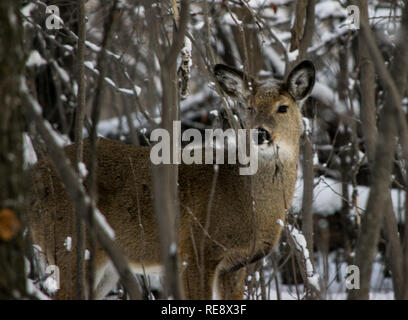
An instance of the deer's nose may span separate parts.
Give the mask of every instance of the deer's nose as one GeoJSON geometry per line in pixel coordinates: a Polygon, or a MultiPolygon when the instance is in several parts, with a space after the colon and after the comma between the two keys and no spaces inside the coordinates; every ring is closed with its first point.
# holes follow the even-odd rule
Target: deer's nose
{"type": "Polygon", "coordinates": [[[269,132],[263,128],[260,128],[260,127],[256,129],[254,139],[257,144],[260,145],[268,142],[271,141],[271,136],[269,132]]]}

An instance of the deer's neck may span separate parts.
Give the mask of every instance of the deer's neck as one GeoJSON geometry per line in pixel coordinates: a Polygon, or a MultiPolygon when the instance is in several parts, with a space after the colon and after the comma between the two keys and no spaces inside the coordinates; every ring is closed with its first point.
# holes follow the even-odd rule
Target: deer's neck
{"type": "Polygon", "coordinates": [[[295,185],[297,177],[298,151],[294,151],[294,157],[288,159],[267,161],[260,161],[257,174],[254,177],[253,182],[254,198],[256,203],[258,203],[257,208],[261,215],[264,214],[269,215],[271,211],[279,215],[283,215],[290,207],[293,197],[295,185]]]}

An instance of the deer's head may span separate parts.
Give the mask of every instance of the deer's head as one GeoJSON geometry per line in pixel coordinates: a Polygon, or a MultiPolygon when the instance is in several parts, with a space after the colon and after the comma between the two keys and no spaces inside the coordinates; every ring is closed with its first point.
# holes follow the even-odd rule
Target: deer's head
{"type": "Polygon", "coordinates": [[[259,149],[260,159],[271,160],[278,155],[281,159],[297,157],[302,124],[302,118],[300,110],[300,103],[309,95],[313,88],[315,80],[315,69],[313,65],[310,61],[303,61],[296,66],[289,74],[285,81],[279,81],[272,79],[262,84],[256,82],[241,71],[235,69],[224,65],[219,64],[215,66],[214,70],[217,81],[224,92],[232,98],[237,100],[247,108],[247,122],[250,129],[256,129],[256,133],[252,138],[259,149]]]}

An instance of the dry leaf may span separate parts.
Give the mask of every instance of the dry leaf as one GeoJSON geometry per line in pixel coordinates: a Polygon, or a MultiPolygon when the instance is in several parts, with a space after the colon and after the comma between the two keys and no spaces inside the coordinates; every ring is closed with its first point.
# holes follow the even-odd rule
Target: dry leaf
{"type": "Polygon", "coordinates": [[[272,3],[269,5],[270,7],[274,12],[276,14],[278,10],[278,5],[277,5],[273,3],[272,3]]]}
{"type": "Polygon", "coordinates": [[[9,209],[1,209],[0,212],[0,241],[8,241],[15,237],[21,227],[21,224],[19,220],[13,211],[9,209]]]}

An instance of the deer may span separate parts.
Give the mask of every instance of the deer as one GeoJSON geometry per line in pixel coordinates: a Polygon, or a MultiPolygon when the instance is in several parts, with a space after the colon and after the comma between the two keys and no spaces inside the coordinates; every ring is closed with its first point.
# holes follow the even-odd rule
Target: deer
{"type": "MultiPolygon", "coordinates": [[[[302,122],[301,105],[310,94],[315,83],[315,69],[312,62],[305,60],[296,65],[289,73],[285,80],[272,80],[261,83],[256,81],[240,70],[221,64],[214,65],[214,76],[222,91],[247,109],[246,124],[256,132],[251,138],[256,146],[258,154],[258,171],[252,176],[239,175],[238,164],[221,164],[214,171],[214,164],[178,164],[178,190],[180,206],[177,251],[181,281],[186,299],[244,299],[245,266],[264,257],[273,250],[279,241],[286,215],[293,197],[296,182],[302,122]],[[211,184],[216,173],[216,184],[211,184]],[[203,253],[202,257],[197,257],[201,249],[203,253]]],[[[127,255],[132,270],[139,273],[156,274],[162,271],[157,219],[153,203],[152,164],[149,158],[150,147],[135,146],[101,138],[97,138],[97,207],[115,232],[115,240],[127,255]]],[[[28,216],[33,242],[39,246],[48,264],[57,265],[60,269],[60,288],[56,294],[57,299],[74,299],[75,270],[75,216],[72,203],[50,159],[46,158],[37,163],[31,171],[32,187],[28,216]],[[72,237],[72,248],[68,250],[65,244],[67,237],[72,237]]],[[[97,247],[94,252],[95,274],[95,299],[102,299],[114,288],[119,278],[113,265],[101,248],[97,247]]],[[[83,161],[88,166],[89,156],[89,141],[84,139],[83,161]]],[[[71,144],[64,149],[69,160],[74,161],[75,145],[71,144]]]]}

